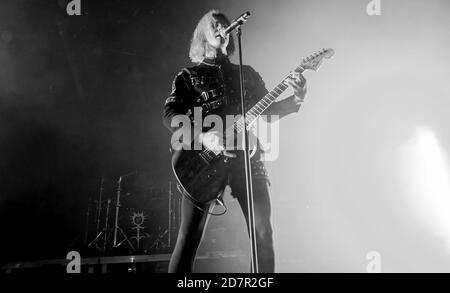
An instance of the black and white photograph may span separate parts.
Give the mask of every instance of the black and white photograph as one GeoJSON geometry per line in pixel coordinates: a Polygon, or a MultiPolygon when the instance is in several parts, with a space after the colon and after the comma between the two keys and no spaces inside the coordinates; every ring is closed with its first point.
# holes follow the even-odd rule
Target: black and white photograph
{"type": "Polygon", "coordinates": [[[373,274],[450,273],[450,2],[445,0],[190,0],[0,0],[0,274],[121,274],[171,274],[174,278],[167,288],[278,287],[277,274],[373,274]],[[200,280],[190,274],[215,276],[200,280]]]}

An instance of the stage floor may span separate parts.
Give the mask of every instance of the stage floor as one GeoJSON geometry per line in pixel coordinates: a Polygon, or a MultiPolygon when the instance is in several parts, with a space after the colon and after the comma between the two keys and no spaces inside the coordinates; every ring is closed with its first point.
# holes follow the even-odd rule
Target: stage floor
{"type": "MultiPolygon", "coordinates": [[[[111,256],[87,257],[85,258],[81,257],[81,273],[99,273],[122,272],[127,272],[131,273],[139,271],[163,273],[167,271],[167,266],[172,254],[151,254],[147,255],[133,255],[111,256]]],[[[66,268],[71,260],[65,259],[47,259],[43,260],[9,262],[2,267],[2,271],[8,273],[34,271],[57,272],[66,272],[66,268]]],[[[242,252],[230,251],[219,251],[210,253],[203,255],[196,256],[196,261],[215,260],[225,260],[240,259],[249,257],[242,252]]]]}

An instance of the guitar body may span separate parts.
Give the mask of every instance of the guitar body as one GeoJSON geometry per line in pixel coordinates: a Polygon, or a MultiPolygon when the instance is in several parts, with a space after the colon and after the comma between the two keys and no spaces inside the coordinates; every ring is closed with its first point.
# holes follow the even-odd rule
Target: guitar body
{"type": "Polygon", "coordinates": [[[180,191],[188,198],[199,204],[207,204],[212,202],[221,196],[227,183],[228,173],[230,166],[228,158],[220,155],[211,161],[207,161],[200,155],[201,151],[189,150],[182,150],[173,152],[172,161],[172,168],[179,184],[180,191]]]}

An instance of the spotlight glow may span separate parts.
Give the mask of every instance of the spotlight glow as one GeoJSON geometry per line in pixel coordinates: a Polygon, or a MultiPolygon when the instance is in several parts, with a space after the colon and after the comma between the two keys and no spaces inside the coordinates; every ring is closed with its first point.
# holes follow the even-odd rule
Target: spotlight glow
{"type": "Polygon", "coordinates": [[[406,145],[401,148],[400,161],[400,165],[404,188],[407,201],[411,203],[411,207],[425,226],[433,232],[438,237],[445,241],[446,245],[450,253],[450,185],[448,163],[444,151],[440,145],[438,140],[433,131],[425,127],[420,127],[416,129],[412,138],[406,145]]]}

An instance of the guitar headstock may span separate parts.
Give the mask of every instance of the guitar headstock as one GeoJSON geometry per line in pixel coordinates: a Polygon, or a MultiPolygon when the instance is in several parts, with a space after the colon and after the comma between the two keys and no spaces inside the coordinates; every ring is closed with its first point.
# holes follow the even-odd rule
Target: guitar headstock
{"type": "Polygon", "coordinates": [[[323,49],[315,53],[310,55],[302,60],[301,67],[306,70],[310,70],[317,71],[321,64],[324,58],[328,59],[332,57],[335,53],[333,49],[329,48],[327,49],[323,49]]]}

